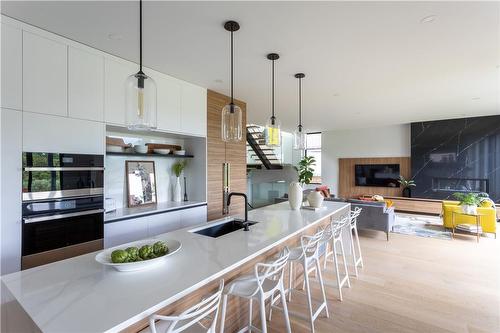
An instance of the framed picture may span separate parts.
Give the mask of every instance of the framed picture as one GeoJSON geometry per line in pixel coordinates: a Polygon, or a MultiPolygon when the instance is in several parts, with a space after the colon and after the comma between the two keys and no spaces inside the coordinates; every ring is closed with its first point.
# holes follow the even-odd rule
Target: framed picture
{"type": "Polygon", "coordinates": [[[132,207],[144,205],[149,205],[156,204],[157,200],[156,190],[155,167],[154,161],[125,161],[126,165],[127,196],[128,207],[132,207]]]}

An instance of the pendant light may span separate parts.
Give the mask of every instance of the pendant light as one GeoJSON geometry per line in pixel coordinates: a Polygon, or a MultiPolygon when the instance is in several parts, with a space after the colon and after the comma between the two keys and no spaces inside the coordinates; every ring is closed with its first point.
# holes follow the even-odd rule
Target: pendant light
{"type": "Polygon", "coordinates": [[[222,110],[221,125],[221,130],[222,140],[226,142],[239,142],[242,138],[243,127],[242,120],[242,111],[240,107],[234,104],[233,85],[233,32],[238,31],[240,27],[238,23],[234,21],[227,21],[224,25],[225,29],[230,32],[230,95],[230,103],[224,106],[222,110]]]}
{"type": "Polygon", "coordinates": [[[305,76],[305,74],[303,73],[298,73],[294,75],[296,76],[294,77],[298,79],[298,86],[299,108],[298,106],[299,114],[299,122],[297,128],[294,132],[294,149],[299,150],[304,150],[305,148],[306,133],[305,132],[302,125],[302,80],[305,76]]]}
{"type": "Polygon", "coordinates": [[[153,79],[145,74],[142,70],[142,0],[139,0],[139,53],[140,57],[139,62],[139,71],[136,73],[129,76],[126,81],[126,123],[129,130],[148,130],[155,129],[157,125],[156,89],[156,85],[153,79]]]}
{"type": "Polygon", "coordinates": [[[279,55],[275,53],[271,53],[267,55],[267,59],[272,60],[272,86],[271,88],[272,102],[271,106],[272,114],[268,121],[266,125],[265,132],[265,142],[267,146],[271,147],[275,147],[280,146],[281,142],[280,122],[275,116],[275,98],[274,94],[275,88],[275,60],[279,59],[279,55]]]}

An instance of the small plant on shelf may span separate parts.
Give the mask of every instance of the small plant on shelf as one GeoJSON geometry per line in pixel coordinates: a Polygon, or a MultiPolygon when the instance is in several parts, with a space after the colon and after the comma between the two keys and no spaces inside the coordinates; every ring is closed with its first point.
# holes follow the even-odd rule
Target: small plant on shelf
{"type": "Polygon", "coordinates": [[[401,174],[398,181],[399,183],[403,189],[402,194],[403,192],[403,197],[411,197],[411,187],[416,187],[414,180],[408,179],[407,179],[403,176],[401,174]]]}
{"type": "Polygon", "coordinates": [[[173,164],[172,169],[176,176],[176,182],[174,186],[173,195],[173,201],[177,202],[181,202],[181,188],[180,177],[187,164],[187,161],[183,160],[185,161],[180,161],[173,164]]]}
{"type": "Polygon", "coordinates": [[[173,164],[172,169],[173,172],[175,173],[176,177],[180,177],[180,176],[182,173],[187,164],[187,161],[180,161],[173,164]]]}
{"type": "Polygon", "coordinates": [[[316,161],[314,157],[312,156],[306,156],[302,158],[302,159],[299,163],[298,171],[299,175],[299,183],[304,184],[310,184],[311,181],[313,177],[314,167],[316,165],[316,161]]]}

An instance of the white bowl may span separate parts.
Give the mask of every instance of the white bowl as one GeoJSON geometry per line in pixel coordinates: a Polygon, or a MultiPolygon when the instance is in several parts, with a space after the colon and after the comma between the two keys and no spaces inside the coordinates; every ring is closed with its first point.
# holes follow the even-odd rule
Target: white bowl
{"type": "Polygon", "coordinates": [[[144,154],[148,152],[148,147],[144,145],[134,145],[134,148],[135,152],[144,154]]]}
{"type": "Polygon", "coordinates": [[[174,150],[173,153],[175,155],[185,155],[186,153],[186,151],[184,150],[174,150]]]}
{"type": "Polygon", "coordinates": [[[109,145],[106,146],[106,151],[109,152],[120,153],[124,151],[123,147],[119,146],[109,145]]]}
{"type": "Polygon", "coordinates": [[[124,244],[104,250],[96,255],[95,260],[101,264],[108,266],[110,266],[119,271],[135,271],[142,270],[154,267],[166,261],[167,257],[177,252],[181,248],[181,244],[179,241],[170,239],[153,238],[124,244]],[[152,259],[135,262],[125,263],[113,263],[111,260],[111,254],[114,250],[123,249],[134,246],[139,248],[145,245],[152,245],[158,241],[164,241],[168,247],[168,253],[160,257],[152,259]]]}
{"type": "Polygon", "coordinates": [[[154,149],[154,152],[158,154],[166,155],[170,153],[170,149],[154,149]]]}

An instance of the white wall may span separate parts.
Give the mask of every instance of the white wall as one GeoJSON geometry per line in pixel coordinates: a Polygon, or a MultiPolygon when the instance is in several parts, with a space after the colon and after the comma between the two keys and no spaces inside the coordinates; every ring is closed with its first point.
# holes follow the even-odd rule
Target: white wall
{"type": "Polygon", "coordinates": [[[410,125],[408,124],[379,127],[336,131],[326,131],[322,132],[322,183],[329,186],[334,194],[338,196],[338,176],[339,178],[338,161],[339,158],[378,157],[406,157],[410,156],[410,125]]]}

